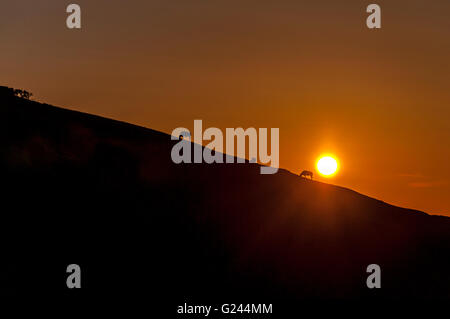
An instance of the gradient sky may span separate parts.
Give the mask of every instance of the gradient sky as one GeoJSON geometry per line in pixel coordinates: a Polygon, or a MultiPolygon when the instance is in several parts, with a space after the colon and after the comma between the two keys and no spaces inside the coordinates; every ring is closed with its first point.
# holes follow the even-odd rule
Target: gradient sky
{"type": "Polygon", "coordinates": [[[30,90],[39,101],[122,120],[170,133],[174,128],[181,126],[192,128],[194,119],[202,119],[204,127],[280,127],[280,166],[296,173],[304,169],[313,169],[317,157],[323,152],[335,152],[341,163],[340,173],[326,182],[344,186],[392,204],[450,216],[450,1],[403,0],[389,1],[319,1],[147,0],[25,0],[1,0],[0,8],[0,84],[30,90]],[[367,4],[379,3],[382,10],[382,30],[368,30],[365,24],[367,4]],[[75,2],[82,7],[82,30],[67,30],[65,7],[75,2]]]}

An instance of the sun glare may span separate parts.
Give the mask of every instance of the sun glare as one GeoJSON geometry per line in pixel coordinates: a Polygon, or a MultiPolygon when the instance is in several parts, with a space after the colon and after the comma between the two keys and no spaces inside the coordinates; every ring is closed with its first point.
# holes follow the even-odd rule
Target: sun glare
{"type": "Polygon", "coordinates": [[[337,160],[330,156],[324,156],[319,159],[316,166],[319,173],[324,176],[329,177],[330,177],[336,173],[338,168],[338,164],[337,160]]]}

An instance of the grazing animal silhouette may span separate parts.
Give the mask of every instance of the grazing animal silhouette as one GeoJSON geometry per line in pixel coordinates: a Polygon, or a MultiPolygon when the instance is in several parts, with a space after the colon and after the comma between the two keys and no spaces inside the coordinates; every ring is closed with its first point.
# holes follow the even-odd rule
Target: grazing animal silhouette
{"type": "Polygon", "coordinates": [[[313,177],[313,173],[310,171],[305,170],[301,172],[300,177],[308,178],[307,177],[309,176],[312,181],[313,177]]]}

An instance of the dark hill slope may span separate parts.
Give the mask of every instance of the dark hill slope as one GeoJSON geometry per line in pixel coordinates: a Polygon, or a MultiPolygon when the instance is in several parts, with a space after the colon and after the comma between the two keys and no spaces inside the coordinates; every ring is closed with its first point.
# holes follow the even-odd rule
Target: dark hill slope
{"type": "Polygon", "coordinates": [[[283,170],[274,175],[260,175],[257,164],[202,164],[178,165],[171,163],[170,152],[173,142],[168,135],[128,124],[8,96],[0,96],[0,166],[2,189],[1,231],[2,253],[0,288],[3,294],[30,296],[116,298],[123,301],[141,299],[160,307],[192,301],[272,302],[277,299],[332,298],[450,298],[450,219],[392,206],[340,187],[305,180],[283,170]],[[66,266],[73,262],[82,266],[82,288],[79,292],[66,289],[66,266]],[[366,288],[366,266],[373,263],[382,266],[382,289],[370,290],[366,288]]]}

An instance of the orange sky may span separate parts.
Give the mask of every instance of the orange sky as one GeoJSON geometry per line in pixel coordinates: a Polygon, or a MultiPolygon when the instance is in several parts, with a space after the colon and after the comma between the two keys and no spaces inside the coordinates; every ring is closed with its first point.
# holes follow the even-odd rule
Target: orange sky
{"type": "Polygon", "coordinates": [[[118,0],[74,1],[82,7],[82,31],[68,30],[65,25],[65,2],[56,0],[3,0],[0,6],[0,84],[30,90],[37,100],[126,121],[170,133],[175,128],[181,126],[192,128],[194,119],[202,119],[204,127],[280,127],[280,166],[296,173],[304,169],[314,169],[315,159],[323,152],[332,152],[338,156],[341,164],[340,173],[328,181],[394,204],[450,216],[450,1],[377,1],[382,10],[382,30],[369,30],[365,25],[367,1],[264,1],[118,0]]]}

